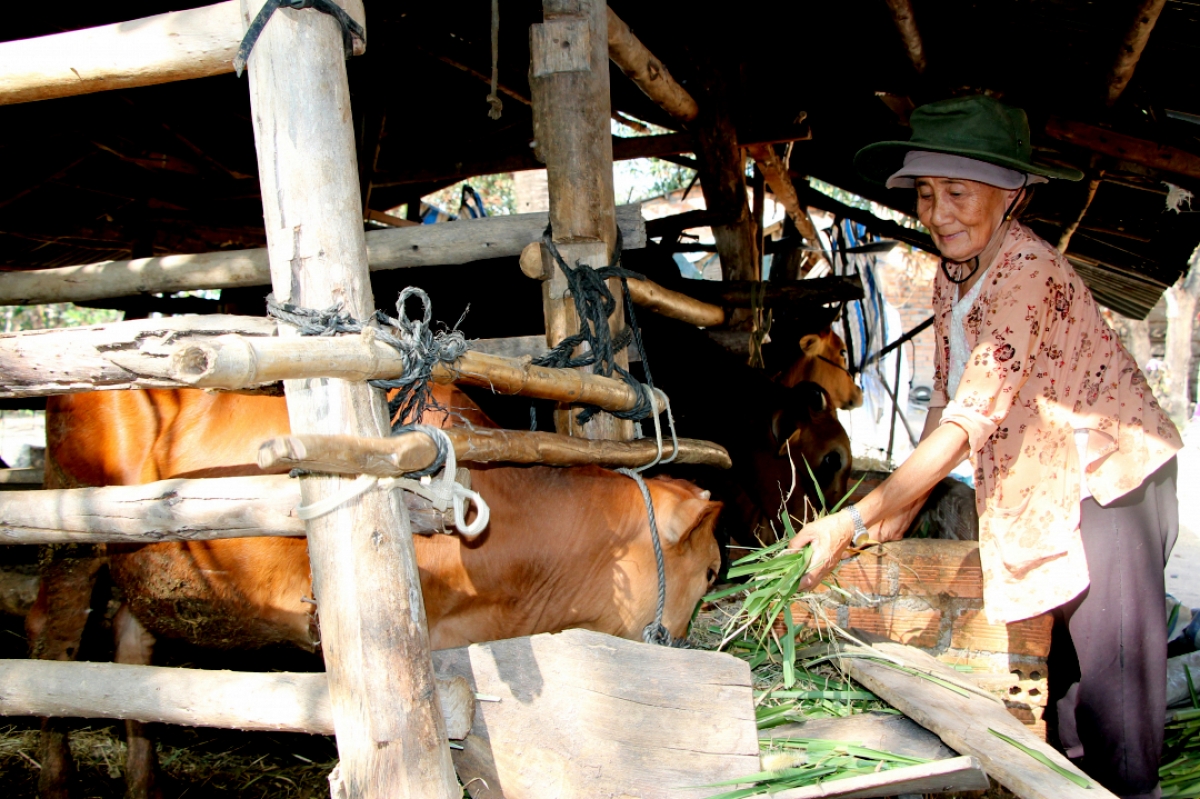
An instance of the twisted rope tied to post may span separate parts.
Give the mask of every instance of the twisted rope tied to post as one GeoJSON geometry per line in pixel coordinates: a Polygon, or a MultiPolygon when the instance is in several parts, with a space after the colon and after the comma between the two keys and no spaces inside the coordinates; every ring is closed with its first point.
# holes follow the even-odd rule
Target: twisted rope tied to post
{"type": "Polygon", "coordinates": [[[311,8],[334,17],[341,27],[345,57],[348,61],[353,53],[353,38],[357,38],[366,46],[366,33],[362,26],[343,9],[331,0],[267,0],[248,28],[233,61],[237,76],[241,77],[251,52],[265,26],[278,8],[285,7],[296,10],[311,8]]]}
{"type": "Polygon", "coordinates": [[[398,316],[394,318],[377,309],[367,326],[342,311],[340,305],[323,310],[301,308],[288,303],[277,303],[271,294],[267,301],[268,314],[297,328],[302,336],[326,336],[372,332],[376,339],[392,347],[400,355],[404,365],[404,373],[400,378],[369,380],[369,385],[386,390],[399,389],[389,402],[389,414],[393,421],[392,434],[401,430],[404,424],[420,418],[428,407],[437,407],[432,401],[429,384],[434,366],[439,362],[452,362],[468,350],[465,337],[458,327],[462,319],[452,329],[433,332],[431,328],[431,303],[427,294],[418,287],[407,287],[400,294],[396,305],[398,316]],[[422,319],[408,318],[405,303],[409,297],[416,297],[423,305],[422,319]]]}
{"type": "Polygon", "coordinates": [[[491,72],[490,91],[486,99],[490,106],[488,117],[496,121],[501,118],[503,104],[498,95],[498,61],[499,39],[499,0],[491,0],[491,72]]]}

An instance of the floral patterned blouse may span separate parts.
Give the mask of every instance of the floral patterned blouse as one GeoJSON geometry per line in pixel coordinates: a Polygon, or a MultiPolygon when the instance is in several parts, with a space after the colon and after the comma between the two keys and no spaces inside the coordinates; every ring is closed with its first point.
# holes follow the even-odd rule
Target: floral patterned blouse
{"type": "Polygon", "coordinates": [[[975,474],[985,606],[991,622],[1013,622],[1052,609],[1078,595],[1090,583],[1079,530],[1081,466],[1074,430],[1087,430],[1086,487],[1103,506],[1138,486],[1182,446],[1178,431],[1157,403],[1138,367],[1100,315],[1095,302],[1067,259],[1024,226],[1012,224],[998,256],[981,280],[984,284],[965,321],[966,335],[971,353],[953,401],[947,395],[951,313],[959,291],[940,271],[935,280],[933,302],[937,343],[932,408],[943,407],[941,424],[955,423],[967,432],[975,474]]]}

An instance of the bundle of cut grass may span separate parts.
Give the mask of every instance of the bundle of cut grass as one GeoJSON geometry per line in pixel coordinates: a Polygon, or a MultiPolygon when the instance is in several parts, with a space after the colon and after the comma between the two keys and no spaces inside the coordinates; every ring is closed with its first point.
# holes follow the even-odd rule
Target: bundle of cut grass
{"type": "Polygon", "coordinates": [[[784,790],[815,785],[824,782],[869,774],[896,767],[918,765],[929,762],[923,759],[904,756],[863,747],[852,742],[799,738],[774,739],[762,756],[764,771],[735,780],[704,786],[716,788],[732,786],[741,786],[714,796],[709,799],[738,799],[775,793],[784,790]]]}

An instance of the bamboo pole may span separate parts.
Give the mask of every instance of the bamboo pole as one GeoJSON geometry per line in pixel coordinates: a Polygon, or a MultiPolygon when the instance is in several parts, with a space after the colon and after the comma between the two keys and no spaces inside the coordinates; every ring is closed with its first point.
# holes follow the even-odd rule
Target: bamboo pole
{"type": "MultiPolygon", "coordinates": [[[[656,454],[655,442],[647,440],[623,442],[589,440],[545,432],[453,428],[446,430],[459,463],[517,463],[564,467],[586,465],[633,468],[649,463],[656,454]]],[[[382,477],[394,477],[429,467],[434,461],[431,442],[428,452],[403,441],[407,437],[374,439],[345,436],[290,436],[271,438],[260,447],[258,462],[263,469],[300,468],[340,474],[369,474],[382,477]]],[[[732,464],[725,449],[710,442],[680,439],[676,463],[731,468],[732,464]]],[[[673,446],[669,439],[663,442],[663,457],[671,457],[673,446]]]]}
{"type": "MultiPolygon", "coordinates": [[[[299,481],[282,474],[226,478],[172,479],[133,486],[35,490],[6,492],[0,507],[0,544],[126,543],[144,544],[165,541],[188,541],[267,536],[299,537],[307,534],[303,523],[294,513],[301,501],[299,481]]],[[[410,492],[403,492],[403,500],[409,512],[415,534],[443,533],[448,529],[442,513],[433,509],[431,502],[410,492]]],[[[429,444],[429,438],[415,432],[406,438],[429,444]]],[[[434,460],[432,444],[425,466],[434,460]]]]}
{"type": "MultiPolygon", "coordinates": [[[[314,594],[321,606],[320,626],[340,762],[331,780],[331,795],[361,799],[458,799],[461,795],[448,748],[444,720],[438,708],[427,625],[409,519],[393,492],[372,491],[307,524],[314,594]]],[[[280,9],[265,28],[249,58],[249,88],[274,295],[282,302],[320,309],[339,301],[354,318],[367,319],[375,307],[370,284],[342,33],[334,17],[311,10],[280,9]]],[[[390,426],[383,394],[363,383],[334,380],[290,380],[285,383],[291,429],[298,433],[381,436],[390,426]]],[[[308,506],[342,492],[346,483],[342,477],[302,476],[301,493],[308,506]]],[[[247,20],[260,9],[259,0],[242,0],[247,20]]],[[[364,17],[359,0],[346,0],[355,19],[364,17]]]]}
{"type": "Polygon", "coordinates": [[[672,116],[686,123],[694,120],[699,112],[696,102],[688,92],[672,77],[667,69],[632,32],[627,24],[608,7],[607,37],[609,58],[652,100],[672,116]]]}
{"type": "Polygon", "coordinates": [[[1145,47],[1167,0],[1139,0],[1133,23],[1125,34],[1107,81],[1106,104],[1111,107],[1123,93],[1133,75],[1145,47]]]}
{"type": "Polygon", "coordinates": [[[801,204],[787,167],[779,157],[773,145],[753,145],[746,148],[754,159],[776,198],[783,206],[802,237],[817,249],[821,259],[827,261],[818,232],[806,208],[801,204]]]}
{"type": "MultiPolygon", "coordinates": [[[[10,660],[0,660],[0,683],[6,687],[0,695],[0,716],[109,718],[228,729],[297,732],[324,735],[333,734],[335,727],[325,673],[256,673],[105,663],[10,660]]],[[[459,676],[437,679],[440,711],[449,739],[465,739],[473,722],[476,699],[466,678],[459,676]]]]}
{"type": "Polygon", "coordinates": [[[238,0],[229,0],[210,6],[162,14],[131,21],[0,44],[0,105],[40,100],[203,77],[234,71],[232,62],[245,31],[238,0]]]}
{"type": "MultiPolygon", "coordinates": [[[[721,306],[697,300],[685,294],[668,289],[650,280],[631,279],[626,281],[630,297],[634,303],[666,317],[676,319],[698,327],[715,327],[725,323],[725,311],[721,306]]],[[[526,276],[540,280],[546,280],[550,277],[539,244],[531,244],[522,251],[520,262],[521,269],[526,276]]]]}
{"type": "MultiPolygon", "coordinates": [[[[24,305],[55,302],[76,302],[149,293],[270,285],[271,279],[266,248],[112,261],[40,270],[8,272],[0,283],[0,305],[24,305]]],[[[451,224],[420,225],[367,232],[366,239],[369,268],[373,271],[435,265],[456,264],[517,255],[531,242],[539,240],[546,226],[548,213],[536,213],[458,221],[451,224]]],[[[617,207],[616,215],[626,249],[645,248],[646,234],[639,203],[617,207]]]]}

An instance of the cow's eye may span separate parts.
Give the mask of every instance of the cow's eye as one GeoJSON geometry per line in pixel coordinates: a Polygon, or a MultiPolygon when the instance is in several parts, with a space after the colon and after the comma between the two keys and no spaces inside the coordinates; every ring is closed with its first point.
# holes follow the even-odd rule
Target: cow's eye
{"type": "Polygon", "coordinates": [[[716,583],[717,575],[717,570],[712,567],[708,567],[706,575],[708,585],[711,586],[716,583]]]}

